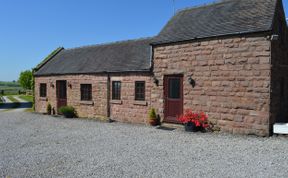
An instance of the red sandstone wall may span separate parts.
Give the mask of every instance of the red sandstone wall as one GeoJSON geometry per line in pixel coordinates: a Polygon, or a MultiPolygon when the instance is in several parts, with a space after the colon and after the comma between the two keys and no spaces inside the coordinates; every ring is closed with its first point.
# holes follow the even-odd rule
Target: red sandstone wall
{"type": "MultiPolygon", "coordinates": [[[[111,76],[111,84],[113,80],[114,81],[121,81],[121,100],[119,101],[115,101],[111,100],[110,102],[111,110],[111,118],[117,120],[117,121],[135,123],[146,123],[150,106],[151,88],[151,76],[149,75],[145,75],[141,74],[139,75],[131,75],[111,76]],[[145,81],[145,101],[135,101],[134,95],[135,85],[135,81],[145,81]]],[[[111,89],[112,91],[112,87],[111,85],[111,89]]]]}
{"type": "Polygon", "coordinates": [[[35,108],[36,112],[46,113],[47,102],[49,102],[56,111],[56,80],[67,80],[67,83],[70,83],[72,87],[67,87],[67,105],[75,107],[79,117],[96,117],[100,116],[102,117],[107,115],[107,76],[81,75],[67,75],[63,76],[39,77],[35,77],[35,108]],[[80,84],[92,84],[92,102],[84,102],[80,100],[80,84]],[[39,89],[40,83],[47,83],[47,98],[39,98],[39,89]],[[54,84],[53,88],[51,84],[54,84]]]}
{"type": "MultiPolygon", "coordinates": [[[[73,86],[71,87],[67,87],[67,104],[71,106],[75,107],[79,117],[87,117],[91,118],[98,117],[107,117],[107,75],[65,75],[63,76],[39,77],[35,77],[35,106],[36,112],[45,113],[48,101],[56,111],[56,80],[65,80],[73,86]],[[92,96],[93,104],[90,102],[84,102],[80,100],[80,84],[92,84],[92,96]],[[40,83],[47,83],[47,98],[39,98],[39,89],[40,83]],[[53,83],[54,87],[49,86],[53,83]]],[[[137,74],[133,75],[126,74],[124,75],[117,75],[111,76],[111,84],[113,80],[122,81],[121,94],[121,101],[110,101],[110,105],[111,107],[110,111],[112,119],[119,121],[125,122],[142,123],[146,123],[147,116],[150,105],[151,87],[151,79],[150,75],[144,74],[137,74]],[[145,95],[146,99],[147,100],[139,102],[134,100],[135,81],[145,81],[146,85],[146,91],[145,95]]]]}
{"type": "Polygon", "coordinates": [[[159,81],[159,86],[152,85],[151,106],[157,108],[160,115],[163,119],[163,109],[164,105],[163,94],[163,79],[164,75],[175,74],[184,74],[184,109],[191,109],[195,111],[205,111],[209,116],[209,120],[220,127],[222,131],[245,134],[268,135],[269,106],[270,98],[270,71],[271,67],[270,62],[270,41],[264,36],[239,37],[235,37],[224,39],[211,39],[207,40],[158,46],[154,47],[154,74],[159,81]],[[196,87],[192,88],[187,79],[191,74],[196,83],[196,87]]]}

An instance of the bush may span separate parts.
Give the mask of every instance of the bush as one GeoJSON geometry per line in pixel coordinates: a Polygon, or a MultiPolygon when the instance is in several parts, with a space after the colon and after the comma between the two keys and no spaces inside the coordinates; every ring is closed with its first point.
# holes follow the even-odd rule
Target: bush
{"type": "Polygon", "coordinates": [[[149,119],[154,120],[158,119],[157,118],[156,112],[154,108],[152,108],[149,112],[149,119]]]}
{"type": "Polygon", "coordinates": [[[158,117],[154,108],[153,108],[149,110],[149,115],[148,113],[149,117],[148,121],[151,126],[155,126],[160,125],[160,117],[158,117]]]}
{"type": "Polygon", "coordinates": [[[48,103],[47,106],[46,110],[48,115],[51,115],[52,109],[52,107],[50,103],[48,103]]]}
{"type": "Polygon", "coordinates": [[[59,112],[63,114],[66,118],[74,118],[76,116],[76,112],[74,108],[75,107],[69,106],[64,106],[59,108],[59,112]]]}

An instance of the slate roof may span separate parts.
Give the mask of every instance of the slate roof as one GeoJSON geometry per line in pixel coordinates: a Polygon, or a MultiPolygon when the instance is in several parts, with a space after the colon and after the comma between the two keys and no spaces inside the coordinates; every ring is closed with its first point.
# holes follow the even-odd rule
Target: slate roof
{"type": "Polygon", "coordinates": [[[156,37],[143,39],[126,41],[107,44],[90,46],[71,49],[65,49],[57,50],[57,53],[44,61],[38,68],[34,74],[35,76],[65,74],[79,74],[111,72],[132,72],[137,71],[141,72],[150,71],[151,65],[151,45],[184,41],[195,39],[227,35],[244,34],[248,33],[269,31],[272,30],[272,24],[276,8],[277,0],[226,0],[216,3],[187,9],[180,11],[171,19],[156,37]]]}
{"type": "Polygon", "coordinates": [[[153,41],[152,44],[157,44],[175,42],[190,40],[197,38],[202,38],[236,34],[257,32],[268,31],[272,29],[272,24],[274,16],[277,0],[228,0],[202,6],[186,9],[178,12],[166,25],[163,29],[153,41]]]}
{"type": "Polygon", "coordinates": [[[89,46],[70,49],[62,49],[57,55],[53,57],[36,71],[34,74],[35,76],[48,75],[71,74],[87,74],[109,72],[118,72],[141,71],[150,71],[151,51],[151,38],[147,38],[145,39],[131,40],[100,45],[89,46]]]}

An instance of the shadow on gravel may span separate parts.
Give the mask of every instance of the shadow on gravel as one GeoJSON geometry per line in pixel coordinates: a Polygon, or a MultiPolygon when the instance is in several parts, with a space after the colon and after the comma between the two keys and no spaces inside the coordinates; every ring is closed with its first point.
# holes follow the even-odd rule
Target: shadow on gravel
{"type": "Polygon", "coordinates": [[[0,109],[16,109],[14,108],[21,109],[30,108],[32,107],[32,103],[30,102],[24,102],[22,103],[1,103],[0,105],[0,109]]]}
{"type": "Polygon", "coordinates": [[[157,129],[169,131],[172,131],[176,129],[177,128],[172,128],[163,126],[159,126],[158,128],[157,126],[157,129]]]}

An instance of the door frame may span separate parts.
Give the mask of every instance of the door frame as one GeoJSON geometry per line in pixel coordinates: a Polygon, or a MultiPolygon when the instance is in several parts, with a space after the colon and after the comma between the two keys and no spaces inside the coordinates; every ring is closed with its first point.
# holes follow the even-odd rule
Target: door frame
{"type": "Polygon", "coordinates": [[[56,104],[57,112],[59,115],[58,109],[59,111],[59,108],[63,106],[67,106],[67,80],[56,80],[56,104]],[[61,90],[60,86],[62,82],[66,84],[65,85],[66,91],[65,89],[66,94],[66,98],[59,98],[59,91],[61,90]],[[58,104],[62,101],[59,101],[60,99],[65,100],[65,105],[62,105],[58,104]]]}
{"type": "Polygon", "coordinates": [[[163,89],[164,105],[164,117],[163,122],[170,123],[174,123],[178,124],[180,123],[176,118],[174,119],[169,119],[168,112],[167,113],[168,107],[168,101],[167,103],[169,92],[169,88],[168,84],[169,78],[179,78],[180,80],[180,99],[181,104],[180,106],[181,114],[183,114],[184,102],[184,82],[183,84],[184,80],[183,81],[184,75],[182,74],[173,74],[169,75],[164,75],[163,85],[163,89]]]}

